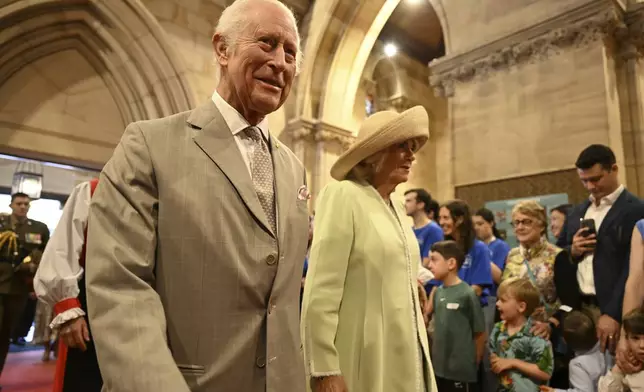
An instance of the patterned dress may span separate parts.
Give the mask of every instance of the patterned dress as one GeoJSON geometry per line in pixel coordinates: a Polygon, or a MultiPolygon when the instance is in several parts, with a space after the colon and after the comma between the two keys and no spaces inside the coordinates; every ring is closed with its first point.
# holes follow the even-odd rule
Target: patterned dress
{"type": "Polygon", "coordinates": [[[536,310],[532,316],[533,320],[545,322],[557,311],[560,305],[555,288],[554,273],[555,260],[557,256],[562,250],[549,242],[544,238],[540,243],[528,250],[522,246],[514,248],[510,251],[502,277],[502,281],[512,278],[527,278],[532,281],[531,274],[534,278],[534,283],[539,291],[545,304],[536,310]],[[528,268],[529,265],[532,274],[529,273],[528,268]]]}

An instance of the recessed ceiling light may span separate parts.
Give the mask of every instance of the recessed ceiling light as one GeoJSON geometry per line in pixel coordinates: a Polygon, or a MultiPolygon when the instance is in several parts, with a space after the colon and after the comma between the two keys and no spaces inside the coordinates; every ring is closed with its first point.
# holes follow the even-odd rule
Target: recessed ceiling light
{"type": "Polygon", "coordinates": [[[395,55],[396,55],[398,49],[397,48],[395,44],[391,43],[387,43],[384,47],[384,52],[387,57],[391,57],[395,55]]]}

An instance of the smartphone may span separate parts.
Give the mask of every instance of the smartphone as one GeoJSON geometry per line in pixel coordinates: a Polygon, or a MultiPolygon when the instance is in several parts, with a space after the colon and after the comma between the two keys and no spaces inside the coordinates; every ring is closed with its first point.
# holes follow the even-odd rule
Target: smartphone
{"type": "Polygon", "coordinates": [[[587,228],[587,230],[582,235],[586,237],[595,234],[596,236],[596,228],[594,219],[582,219],[580,222],[580,229],[587,228]]]}

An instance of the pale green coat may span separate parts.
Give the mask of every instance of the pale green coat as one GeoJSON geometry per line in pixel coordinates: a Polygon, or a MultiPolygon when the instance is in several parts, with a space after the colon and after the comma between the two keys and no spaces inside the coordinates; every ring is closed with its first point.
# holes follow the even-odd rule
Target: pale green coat
{"type": "Polygon", "coordinates": [[[330,183],[321,191],[316,207],[316,222],[304,294],[301,327],[307,376],[311,377],[342,374],[350,392],[433,392],[437,390],[432,369],[423,319],[418,303],[417,274],[420,258],[418,243],[403,210],[402,203],[395,201],[396,215],[373,187],[346,181],[330,183]],[[420,346],[425,359],[425,371],[421,370],[420,346]],[[425,372],[425,390],[420,387],[425,372]]]}

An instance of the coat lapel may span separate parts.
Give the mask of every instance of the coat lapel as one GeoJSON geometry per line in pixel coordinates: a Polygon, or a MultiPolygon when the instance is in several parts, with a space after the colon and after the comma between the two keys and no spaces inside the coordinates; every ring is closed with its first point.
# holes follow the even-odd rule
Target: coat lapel
{"type": "Polygon", "coordinates": [[[614,204],[609,210],[600,227],[598,233],[598,235],[612,226],[616,221],[628,207],[627,207],[630,202],[627,190],[624,190],[617,199],[614,204]]]}
{"type": "Polygon", "coordinates": [[[253,185],[251,178],[238,146],[231,131],[213,102],[209,101],[196,109],[187,120],[191,127],[202,130],[193,139],[201,149],[219,168],[225,175],[234,187],[249,210],[268,232],[272,232],[267,218],[262,208],[253,185]]]}
{"type": "Polygon", "coordinates": [[[278,239],[283,239],[285,235],[285,231],[288,224],[286,217],[289,216],[289,211],[296,199],[297,193],[293,188],[291,182],[294,177],[292,171],[292,165],[289,164],[288,157],[285,149],[280,147],[280,142],[271,136],[271,150],[273,161],[275,178],[278,230],[278,239]]]}

